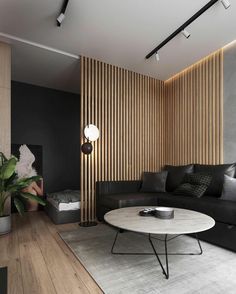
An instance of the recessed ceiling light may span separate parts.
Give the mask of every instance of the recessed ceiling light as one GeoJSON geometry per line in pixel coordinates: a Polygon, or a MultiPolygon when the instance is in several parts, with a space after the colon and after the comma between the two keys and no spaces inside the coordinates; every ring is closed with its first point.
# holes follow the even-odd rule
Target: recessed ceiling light
{"type": "Polygon", "coordinates": [[[160,58],[159,54],[157,53],[159,52],[156,52],[155,57],[157,62],[159,62],[160,58]]]}

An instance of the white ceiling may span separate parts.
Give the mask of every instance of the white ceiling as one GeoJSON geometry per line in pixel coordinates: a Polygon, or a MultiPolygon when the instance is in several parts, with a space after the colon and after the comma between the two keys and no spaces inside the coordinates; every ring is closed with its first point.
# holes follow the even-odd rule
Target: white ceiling
{"type": "MultiPolygon", "coordinates": [[[[180,34],[159,51],[160,63],[156,64],[155,57],[145,61],[145,55],[181,25],[198,10],[208,2],[208,0],[164,0],[70,0],[66,13],[66,17],[60,29],[56,25],[56,20],[62,4],[63,0],[0,0],[0,31],[25,39],[72,53],[90,57],[160,79],[165,80],[203,57],[236,39],[236,0],[231,0],[231,7],[226,11],[219,1],[187,28],[191,33],[191,37],[187,40],[180,34]]],[[[13,79],[72,92],[79,92],[79,65],[77,60],[15,42],[13,42],[13,79]]]]}

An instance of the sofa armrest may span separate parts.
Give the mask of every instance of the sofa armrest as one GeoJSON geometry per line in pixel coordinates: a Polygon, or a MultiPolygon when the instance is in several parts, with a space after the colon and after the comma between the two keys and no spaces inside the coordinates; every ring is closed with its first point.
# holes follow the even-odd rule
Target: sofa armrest
{"type": "Polygon", "coordinates": [[[96,207],[97,217],[99,221],[102,221],[103,219],[104,214],[108,211],[103,205],[102,200],[103,196],[110,194],[127,193],[135,193],[139,191],[141,186],[141,181],[100,181],[96,182],[96,207]]]}

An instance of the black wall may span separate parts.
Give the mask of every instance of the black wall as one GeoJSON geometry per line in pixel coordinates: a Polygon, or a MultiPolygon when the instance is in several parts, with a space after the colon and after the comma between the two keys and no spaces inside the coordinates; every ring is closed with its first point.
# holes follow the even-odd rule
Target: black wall
{"type": "Polygon", "coordinates": [[[75,94],[55,90],[31,85],[17,82],[12,82],[12,144],[21,144],[42,145],[43,149],[43,168],[44,188],[45,192],[51,192],[66,189],[80,189],[80,96],[75,94]]]}

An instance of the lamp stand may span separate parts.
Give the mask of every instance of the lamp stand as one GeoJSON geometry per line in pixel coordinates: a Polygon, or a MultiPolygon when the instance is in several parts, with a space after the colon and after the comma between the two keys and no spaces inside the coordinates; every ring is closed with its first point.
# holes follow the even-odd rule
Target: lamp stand
{"type": "Polygon", "coordinates": [[[79,223],[79,226],[84,227],[89,227],[96,226],[98,223],[95,221],[86,221],[88,222],[83,222],[79,223]]]}

